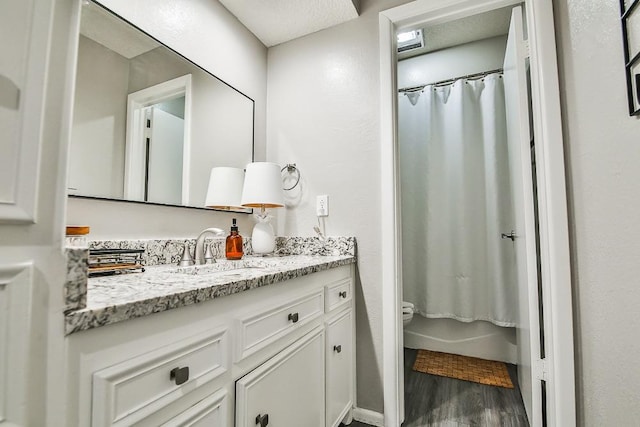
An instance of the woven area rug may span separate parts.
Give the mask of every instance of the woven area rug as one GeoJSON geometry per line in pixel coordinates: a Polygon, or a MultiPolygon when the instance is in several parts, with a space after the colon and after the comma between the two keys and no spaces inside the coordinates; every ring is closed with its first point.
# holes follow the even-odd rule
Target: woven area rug
{"type": "Polygon", "coordinates": [[[413,368],[414,371],[489,385],[510,388],[514,388],[509,375],[506,364],[502,362],[488,360],[471,357],[438,352],[427,350],[418,350],[417,356],[413,368]]]}

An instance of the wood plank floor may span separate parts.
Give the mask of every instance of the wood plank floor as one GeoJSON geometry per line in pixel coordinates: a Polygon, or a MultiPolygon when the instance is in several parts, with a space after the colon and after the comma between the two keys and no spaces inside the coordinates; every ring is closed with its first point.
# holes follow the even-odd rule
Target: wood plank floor
{"type": "MultiPolygon", "coordinates": [[[[465,427],[469,426],[524,427],[529,426],[517,382],[516,366],[507,364],[515,389],[509,389],[436,376],[413,371],[412,367],[418,351],[405,348],[404,354],[405,376],[405,421],[402,427],[465,427]]],[[[368,425],[354,421],[348,427],[371,427],[368,425]]]]}

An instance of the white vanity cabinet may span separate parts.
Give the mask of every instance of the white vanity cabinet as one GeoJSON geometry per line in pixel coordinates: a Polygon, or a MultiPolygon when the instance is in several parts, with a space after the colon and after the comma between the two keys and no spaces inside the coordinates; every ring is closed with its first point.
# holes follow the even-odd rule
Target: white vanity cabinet
{"type": "Polygon", "coordinates": [[[344,418],[348,420],[354,403],[353,265],[346,265],[200,303],[72,334],[67,337],[68,402],[67,425],[106,426],[201,426],[228,427],[239,426],[314,427],[337,426],[344,418]]]}

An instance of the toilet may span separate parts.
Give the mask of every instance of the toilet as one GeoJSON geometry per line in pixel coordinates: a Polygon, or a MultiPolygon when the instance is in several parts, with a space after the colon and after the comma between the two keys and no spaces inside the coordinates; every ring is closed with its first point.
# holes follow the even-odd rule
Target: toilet
{"type": "Polygon", "coordinates": [[[404,300],[402,304],[403,322],[403,326],[406,327],[412,320],[414,313],[414,304],[413,304],[409,302],[404,302],[404,300]]]}

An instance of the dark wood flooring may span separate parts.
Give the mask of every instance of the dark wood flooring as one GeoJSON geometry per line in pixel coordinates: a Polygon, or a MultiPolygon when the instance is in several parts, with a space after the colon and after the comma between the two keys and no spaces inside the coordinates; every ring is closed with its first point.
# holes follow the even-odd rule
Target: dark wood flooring
{"type": "MultiPolygon", "coordinates": [[[[507,364],[510,376],[515,388],[509,389],[485,385],[412,371],[412,367],[417,354],[417,350],[405,349],[404,354],[405,376],[405,421],[402,427],[465,427],[469,426],[488,427],[525,427],[529,426],[517,381],[517,373],[516,366],[507,364]]],[[[366,424],[354,421],[348,427],[372,427],[366,424]]]]}

